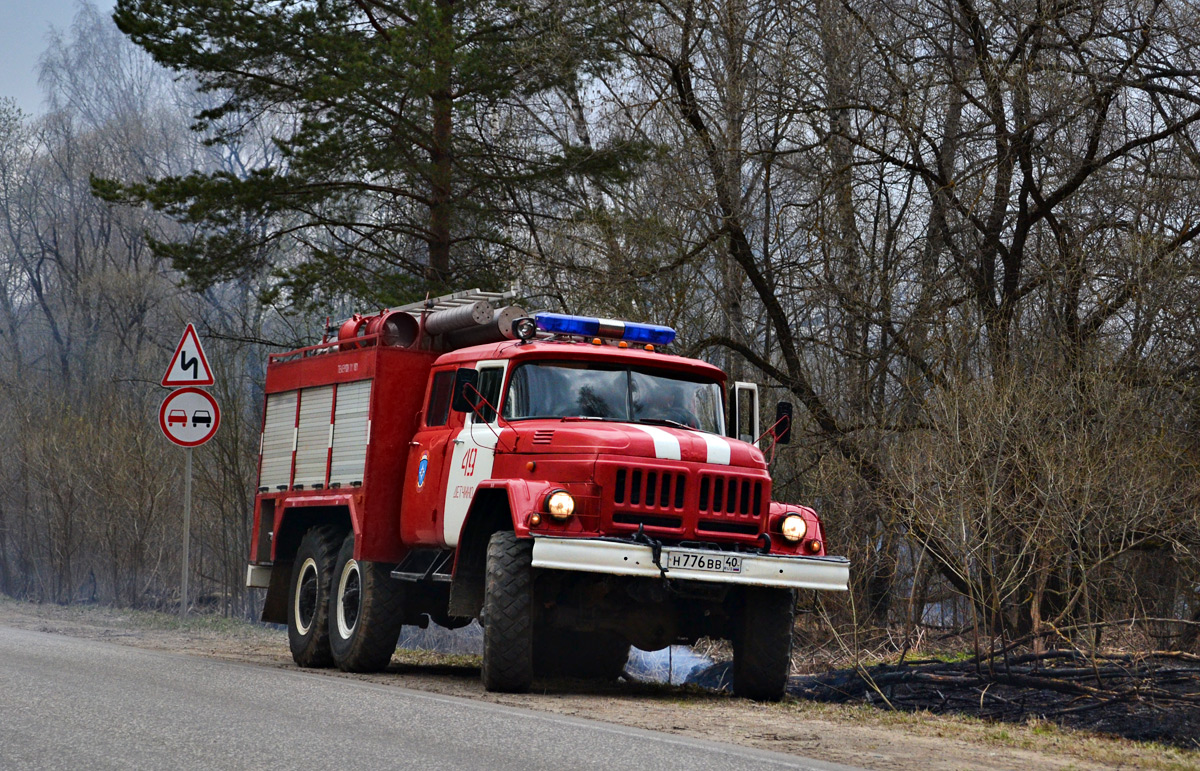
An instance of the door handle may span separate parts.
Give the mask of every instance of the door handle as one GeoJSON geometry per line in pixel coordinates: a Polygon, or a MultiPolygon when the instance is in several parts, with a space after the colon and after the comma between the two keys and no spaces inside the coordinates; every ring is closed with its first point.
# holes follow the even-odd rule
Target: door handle
{"type": "Polygon", "coordinates": [[[460,445],[465,444],[465,440],[460,439],[456,439],[452,442],[456,445],[460,445]]]}

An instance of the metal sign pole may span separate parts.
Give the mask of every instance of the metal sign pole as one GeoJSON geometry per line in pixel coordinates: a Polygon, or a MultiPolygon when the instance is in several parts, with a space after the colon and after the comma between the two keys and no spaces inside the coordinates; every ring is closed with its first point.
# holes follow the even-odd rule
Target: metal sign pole
{"type": "Polygon", "coordinates": [[[190,540],[190,523],[192,503],[192,448],[188,446],[185,450],[185,473],[182,554],[181,581],[181,594],[180,617],[186,617],[188,609],[189,556],[190,540]]]}
{"type": "Polygon", "coordinates": [[[187,617],[189,605],[189,574],[190,524],[192,504],[192,448],[203,444],[212,438],[220,424],[220,409],[215,399],[199,387],[215,385],[215,381],[194,326],[188,323],[161,383],[163,387],[176,389],[160,405],[158,418],[160,427],[167,439],[185,448],[185,470],[180,597],[179,617],[187,617]]]}

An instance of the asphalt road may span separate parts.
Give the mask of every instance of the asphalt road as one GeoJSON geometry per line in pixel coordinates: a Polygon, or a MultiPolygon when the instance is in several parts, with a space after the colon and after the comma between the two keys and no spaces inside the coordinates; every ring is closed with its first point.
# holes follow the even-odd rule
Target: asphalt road
{"type": "Polygon", "coordinates": [[[0,626],[0,769],[280,769],[487,769],[491,771],[535,771],[539,769],[661,769],[665,771],[806,769],[830,771],[847,767],[768,752],[345,679],[145,650],[0,626]]]}

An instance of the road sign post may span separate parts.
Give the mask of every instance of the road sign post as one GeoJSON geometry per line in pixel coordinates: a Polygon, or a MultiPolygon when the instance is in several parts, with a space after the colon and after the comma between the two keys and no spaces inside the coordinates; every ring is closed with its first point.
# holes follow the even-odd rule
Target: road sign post
{"type": "Polygon", "coordinates": [[[188,593],[189,577],[190,547],[190,525],[192,502],[192,447],[185,447],[185,482],[182,545],[181,576],[181,598],[180,613],[181,617],[186,617],[189,605],[188,593]]]}
{"type": "Polygon", "coordinates": [[[204,444],[216,433],[220,423],[220,410],[216,400],[199,386],[212,386],[215,381],[194,327],[189,322],[161,382],[162,386],[176,389],[165,398],[159,409],[159,425],[165,436],[171,441],[183,447],[185,452],[185,467],[181,573],[180,616],[186,616],[189,602],[188,595],[190,551],[190,524],[192,504],[192,452],[194,447],[204,444]]]}

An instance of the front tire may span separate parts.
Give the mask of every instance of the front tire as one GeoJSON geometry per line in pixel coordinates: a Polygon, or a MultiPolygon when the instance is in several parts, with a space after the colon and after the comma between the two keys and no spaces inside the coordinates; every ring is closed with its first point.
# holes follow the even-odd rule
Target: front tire
{"type": "Polygon", "coordinates": [[[355,537],[352,533],[345,538],[338,554],[329,601],[328,621],[330,645],[333,660],[341,670],[348,672],[379,672],[387,667],[395,650],[403,621],[403,590],[397,581],[391,578],[389,569],[380,563],[354,560],[355,537]]]}
{"type": "Polygon", "coordinates": [[[732,641],[734,649],[734,680],[733,687],[735,695],[759,701],[779,701],[785,694],[790,668],[794,621],[795,597],[793,590],[757,588],[749,588],[745,591],[743,610],[732,641]]]}
{"type": "Polygon", "coordinates": [[[294,660],[300,667],[323,668],[333,665],[329,641],[327,617],[331,580],[335,565],[340,538],[338,530],[332,526],[320,526],[307,530],[299,545],[293,566],[287,616],[289,645],[294,660]]]}
{"type": "Polygon", "coordinates": [[[486,690],[502,692],[524,692],[529,689],[534,675],[533,646],[534,641],[532,539],[520,540],[511,530],[493,533],[489,541],[486,560],[485,588],[482,617],[484,633],[482,680],[486,690]]]}

